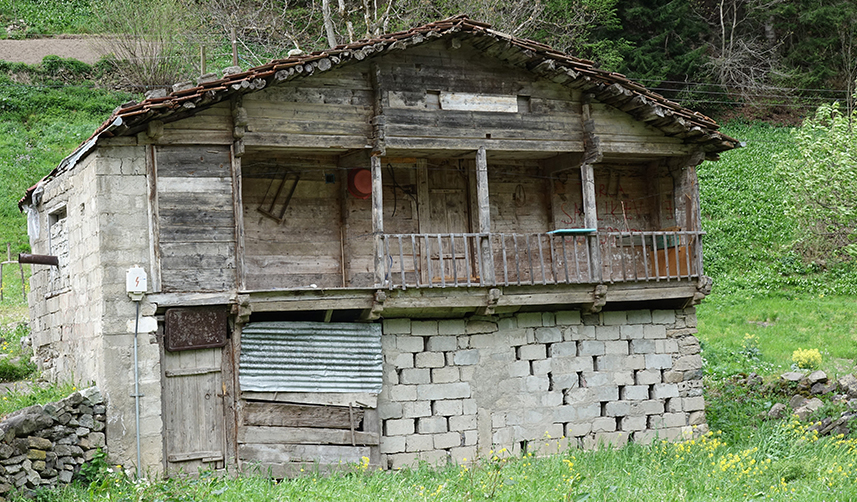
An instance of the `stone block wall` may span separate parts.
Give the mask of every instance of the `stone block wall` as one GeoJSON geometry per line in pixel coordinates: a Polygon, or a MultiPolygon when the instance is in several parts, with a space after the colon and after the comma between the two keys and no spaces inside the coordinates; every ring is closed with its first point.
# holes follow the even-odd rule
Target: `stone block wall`
{"type": "Polygon", "coordinates": [[[602,444],[622,445],[629,441],[650,442],[657,438],[673,440],[706,430],[702,386],[702,363],[694,308],[680,310],[635,310],[583,315],[578,311],[521,313],[510,317],[439,320],[386,319],[383,324],[384,388],[379,397],[379,415],[382,422],[381,452],[389,468],[399,468],[421,460],[431,462],[460,461],[503,448],[516,455],[523,449],[547,454],[568,446],[594,448],[602,444]]]}
{"type": "Polygon", "coordinates": [[[70,483],[74,475],[86,461],[91,460],[98,450],[105,448],[106,407],[101,394],[96,386],[75,393],[59,402],[32,406],[10,414],[0,425],[0,501],[13,492],[30,493],[36,489],[70,483]]]}

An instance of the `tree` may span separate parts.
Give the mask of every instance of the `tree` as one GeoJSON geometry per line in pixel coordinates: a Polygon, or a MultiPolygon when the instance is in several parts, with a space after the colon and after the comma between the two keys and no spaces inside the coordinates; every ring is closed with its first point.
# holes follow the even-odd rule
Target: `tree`
{"type": "Polygon", "coordinates": [[[799,129],[794,130],[793,138],[799,148],[799,156],[795,158],[781,157],[778,163],[778,171],[784,178],[790,190],[786,213],[796,220],[800,236],[796,245],[807,260],[823,264],[830,258],[841,259],[857,258],[857,137],[854,133],[852,125],[857,116],[857,112],[843,113],[838,103],[821,105],[813,117],[808,118],[799,129]]]}

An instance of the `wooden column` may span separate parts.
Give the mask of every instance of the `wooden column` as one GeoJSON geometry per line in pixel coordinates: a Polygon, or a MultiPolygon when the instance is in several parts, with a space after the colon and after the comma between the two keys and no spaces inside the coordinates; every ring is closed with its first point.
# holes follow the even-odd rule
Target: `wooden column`
{"type": "Polygon", "coordinates": [[[385,255],[383,239],[383,206],[382,183],[382,168],[380,156],[372,155],[371,160],[372,200],[372,228],[375,254],[374,259],[375,283],[375,287],[384,287],[386,283],[386,270],[385,255]]]}
{"type": "MultiPolygon", "coordinates": [[[[584,213],[584,227],[598,229],[597,215],[596,192],[593,164],[601,161],[602,155],[599,140],[595,134],[595,125],[591,115],[590,101],[593,95],[587,95],[583,97],[582,108],[582,118],[584,134],[584,159],[581,165],[581,177],[582,197],[584,213]]],[[[602,259],[598,235],[589,238],[591,279],[595,282],[602,282],[602,259]]]]}
{"type": "Polygon", "coordinates": [[[487,164],[487,153],[485,147],[483,146],[477,150],[476,157],[476,184],[479,232],[481,234],[485,234],[480,238],[481,254],[481,280],[483,284],[495,285],[493,255],[490,244],[490,235],[491,229],[488,179],[487,164]]]}

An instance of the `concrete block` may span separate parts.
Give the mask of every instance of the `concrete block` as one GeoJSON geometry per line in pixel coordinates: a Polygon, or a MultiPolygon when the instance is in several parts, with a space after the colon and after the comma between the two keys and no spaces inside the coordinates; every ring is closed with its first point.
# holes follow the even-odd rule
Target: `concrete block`
{"type": "Polygon", "coordinates": [[[624,446],[628,443],[630,434],[627,432],[598,432],[591,436],[584,437],[583,443],[584,449],[620,448],[624,446]]]}
{"type": "Polygon", "coordinates": [[[624,311],[607,311],[602,313],[602,319],[603,325],[608,326],[620,326],[628,324],[626,312],[624,311]]]}
{"type": "Polygon", "coordinates": [[[630,349],[631,353],[636,354],[647,354],[656,352],[656,341],[660,341],[662,340],[640,339],[635,339],[630,341],[630,349]]]}
{"type": "MultiPolygon", "coordinates": [[[[648,325],[638,325],[624,325],[620,327],[620,338],[624,340],[634,340],[644,338],[645,334],[645,330],[648,325]]],[[[664,335],[665,337],[665,330],[664,335]]]]}
{"type": "Polygon", "coordinates": [[[411,336],[401,335],[397,337],[396,346],[399,351],[404,352],[424,352],[424,338],[417,336],[411,336]]]}
{"type": "Polygon", "coordinates": [[[462,446],[462,435],[457,432],[449,432],[444,434],[438,434],[433,436],[434,446],[435,449],[447,449],[462,446]]]}
{"type": "Polygon", "coordinates": [[[465,350],[460,350],[455,352],[453,356],[453,361],[455,365],[463,366],[472,365],[478,364],[480,360],[480,354],[478,349],[469,349],[465,350]]]}
{"type": "Polygon", "coordinates": [[[596,417],[592,422],[592,431],[597,433],[600,432],[612,432],[616,430],[617,422],[615,418],[611,417],[596,417]]]}
{"type": "Polygon", "coordinates": [[[447,399],[470,398],[471,394],[470,384],[464,382],[457,383],[431,384],[417,385],[417,397],[421,400],[436,400],[447,399]]]}
{"type": "Polygon", "coordinates": [[[655,370],[660,369],[667,369],[673,367],[672,361],[672,357],[668,354],[645,354],[645,364],[647,369],[655,370]]]}
{"type": "Polygon", "coordinates": [[[440,416],[444,416],[461,415],[463,411],[463,400],[439,400],[434,402],[433,407],[433,415],[440,416]]]}
{"type": "Polygon", "coordinates": [[[688,397],[682,398],[683,404],[683,410],[689,412],[696,411],[700,411],[704,410],[705,406],[704,399],[701,395],[697,397],[688,397]]]}
{"type": "Polygon", "coordinates": [[[462,431],[464,446],[474,446],[478,444],[478,430],[466,430],[462,431]]]}
{"type": "Polygon", "coordinates": [[[434,449],[434,442],[432,436],[430,435],[417,434],[417,435],[406,436],[406,452],[417,452],[426,451],[434,449]]]}
{"type": "Polygon", "coordinates": [[[676,321],[676,316],[674,310],[653,310],[652,313],[652,323],[654,324],[673,325],[676,321]]]}
{"type": "Polygon", "coordinates": [[[579,437],[584,436],[590,434],[592,427],[591,422],[585,422],[581,423],[570,423],[566,424],[565,431],[565,436],[570,438],[573,437],[579,437]]]}
{"type": "Polygon", "coordinates": [[[661,370],[654,369],[650,370],[646,369],[647,370],[637,370],[635,373],[635,385],[650,385],[654,384],[661,383],[661,370]]]}
{"type": "Polygon", "coordinates": [[[652,325],[643,325],[643,337],[647,339],[662,339],[667,338],[667,332],[665,326],[661,325],[654,324],[652,325]]]}
{"type": "Polygon", "coordinates": [[[405,452],[406,444],[406,436],[382,436],[380,439],[380,452],[383,454],[405,452]]]}
{"type": "Polygon", "coordinates": [[[521,361],[515,361],[507,366],[508,373],[510,377],[521,377],[530,375],[530,370],[531,368],[530,361],[526,360],[521,361]]]}
{"type": "Polygon", "coordinates": [[[402,403],[396,402],[379,402],[377,410],[378,412],[378,417],[382,420],[403,418],[403,408],[402,403]]]}
{"type": "Polygon", "coordinates": [[[450,416],[448,422],[450,431],[458,431],[477,430],[477,415],[457,415],[455,416],[450,416]]]}
{"type": "MultiPolygon", "coordinates": [[[[437,368],[445,366],[445,357],[443,352],[422,352],[415,354],[415,366],[419,368],[437,368]]],[[[423,381],[418,383],[424,383],[423,381]]]]}
{"type": "Polygon", "coordinates": [[[417,432],[420,434],[431,434],[448,432],[447,417],[430,416],[432,417],[425,417],[417,419],[417,432]]]}
{"type": "Polygon", "coordinates": [[[506,426],[506,413],[498,413],[496,412],[491,414],[491,424],[492,428],[496,429],[501,428],[506,426]]]}
{"type": "Polygon", "coordinates": [[[571,373],[567,374],[551,374],[551,381],[553,385],[553,389],[557,390],[563,390],[573,388],[579,386],[579,378],[577,373],[571,373]]]}
{"type": "Polygon", "coordinates": [[[650,310],[646,309],[642,310],[626,311],[628,324],[650,324],[652,321],[652,315],[650,310]]]}
{"type": "Polygon", "coordinates": [[[418,454],[412,453],[400,453],[387,456],[389,469],[398,470],[400,469],[416,467],[417,463],[419,462],[419,458],[418,454]]]}
{"type": "Polygon", "coordinates": [[[462,319],[455,319],[453,320],[442,320],[437,322],[437,332],[441,335],[461,335],[465,334],[465,321],[462,319]]]}
{"type": "Polygon", "coordinates": [[[635,386],[625,386],[621,388],[620,395],[622,400],[635,401],[650,400],[649,386],[637,385],[635,386]]]}
{"type": "Polygon", "coordinates": [[[577,356],[577,342],[568,342],[554,343],[550,346],[549,353],[550,357],[562,357],[577,356]]]}
{"type": "Polygon", "coordinates": [[[671,413],[676,413],[684,411],[682,406],[683,404],[681,398],[672,398],[664,400],[664,407],[666,412],[671,413]]]}
{"type": "Polygon", "coordinates": [[[550,381],[548,377],[532,376],[524,377],[525,386],[524,390],[529,393],[546,392],[548,391],[550,385],[550,381]]]}
{"type": "Polygon", "coordinates": [[[584,341],[577,342],[578,346],[578,354],[581,356],[598,356],[606,354],[605,342],[601,341],[589,340],[582,340],[584,341]]]}
{"type": "Polygon", "coordinates": [[[647,429],[647,416],[626,416],[621,419],[621,431],[639,431],[647,429]]]}
{"type": "Polygon", "coordinates": [[[471,320],[466,322],[465,329],[465,334],[476,334],[493,333],[499,330],[495,322],[476,320],[471,320]]]}
{"type": "Polygon", "coordinates": [[[592,372],[587,371],[580,374],[582,386],[591,388],[592,387],[596,387],[609,385],[613,383],[612,374],[608,372],[600,372],[598,371],[592,372]]]}
{"type": "Polygon", "coordinates": [[[620,397],[619,387],[614,385],[606,385],[608,386],[590,387],[594,400],[601,402],[606,402],[618,400],[620,397]]]}
{"type": "Polygon", "coordinates": [[[537,344],[533,345],[526,345],[522,346],[517,349],[517,359],[524,360],[545,359],[547,356],[546,346],[542,344],[537,344]]]}
{"type": "Polygon", "coordinates": [[[442,368],[435,368],[431,370],[431,379],[432,383],[448,383],[460,381],[460,370],[456,367],[444,367],[442,368]]]}
{"type": "Polygon", "coordinates": [[[685,322],[687,327],[689,327],[693,328],[697,327],[697,316],[695,312],[693,313],[687,313],[685,317],[685,322]]]}
{"type": "Polygon", "coordinates": [[[396,385],[389,389],[390,397],[390,401],[412,401],[417,399],[417,385],[396,385]]]}
{"type": "Polygon", "coordinates": [[[562,333],[560,329],[556,327],[545,327],[541,328],[535,328],[535,339],[537,343],[543,344],[561,342],[563,339],[562,333]]]}
{"type": "Polygon", "coordinates": [[[532,329],[520,329],[504,330],[503,332],[507,337],[508,342],[509,346],[515,347],[523,345],[530,343],[528,339],[528,331],[532,331],[532,329]]]}
{"type": "Polygon", "coordinates": [[[595,371],[604,372],[611,372],[626,370],[626,360],[629,356],[611,355],[605,355],[603,356],[599,356],[595,358],[595,371]]]}
{"type": "Polygon", "coordinates": [[[630,385],[634,385],[636,384],[633,370],[625,370],[627,371],[622,371],[610,373],[611,381],[613,384],[621,386],[630,385]]]}
{"type": "Polygon", "coordinates": [[[477,403],[475,399],[463,399],[463,413],[466,415],[476,415],[478,410],[477,403]]]}
{"type": "Polygon", "coordinates": [[[389,354],[384,358],[395,367],[399,369],[406,368],[410,368],[414,367],[414,354],[410,352],[402,353],[389,354]]]}
{"type": "Polygon", "coordinates": [[[438,334],[438,321],[411,321],[411,334],[415,336],[432,336],[438,334]]]}
{"type": "Polygon", "coordinates": [[[585,371],[594,371],[594,366],[593,357],[580,356],[576,357],[551,358],[551,369],[554,374],[567,374],[585,371]]]}
{"type": "Polygon", "coordinates": [[[655,352],[660,353],[664,353],[675,354],[679,353],[679,345],[677,339],[662,339],[654,340],[655,344],[655,352]]]}
{"type": "MultiPolygon", "coordinates": [[[[551,370],[551,364],[552,364],[550,359],[540,359],[542,360],[537,360],[527,361],[531,364],[532,372],[531,370],[532,375],[541,376],[546,376],[551,370]]],[[[517,362],[528,362],[526,361],[514,361],[517,362]]]]}
{"type": "Polygon", "coordinates": [[[622,417],[630,414],[631,408],[631,403],[627,401],[622,401],[618,400],[616,401],[608,402],[604,407],[604,411],[606,416],[613,417],[622,417]]]}
{"type": "Polygon", "coordinates": [[[497,320],[497,324],[498,330],[502,331],[511,330],[515,330],[518,328],[517,321],[515,317],[506,317],[497,320]]]}
{"type": "Polygon", "coordinates": [[[475,334],[470,336],[469,345],[472,348],[485,348],[492,349],[503,346],[508,346],[508,339],[505,333],[501,333],[484,334],[475,334]]]}
{"type": "Polygon", "coordinates": [[[460,372],[461,376],[460,378],[462,382],[469,382],[473,381],[476,373],[477,366],[469,365],[471,366],[463,366],[459,367],[460,372]]]}
{"type": "Polygon", "coordinates": [[[499,429],[495,430],[492,436],[492,443],[496,449],[498,446],[509,447],[505,445],[511,446],[513,441],[515,438],[514,427],[504,427],[499,429]]]}
{"type": "Polygon", "coordinates": [[[382,326],[382,332],[386,335],[410,334],[411,330],[411,323],[410,319],[404,318],[399,319],[384,319],[382,326]]]}
{"type": "Polygon", "coordinates": [[[542,325],[545,326],[554,326],[556,325],[555,316],[553,312],[546,312],[542,313],[542,325]]]}
{"type": "Polygon", "coordinates": [[[595,326],[588,326],[582,325],[580,326],[572,326],[566,330],[566,336],[570,336],[569,340],[596,340],[595,326]]]}
{"type": "Polygon", "coordinates": [[[652,391],[652,399],[662,399],[675,398],[679,397],[678,385],[670,383],[660,383],[658,384],[654,384],[652,391]]]}
{"type": "Polygon", "coordinates": [[[530,312],[528,313],[523,313],[517,314],[517,325],[519,328],[536,327],[542,327],[542,317],[541,313],[535,312],[530,312]]]}
{"type": "Polygon", "coordinates": [[[573,325],[577,325],[581,323],[581,317],[579,311],[560,311],[555,313],[555,321],[557,325],[568,326],[573,325]]]}
{"type": "Polygon", "coordinates": [[[606,354],[611,355],[629,355],[629,348],[628,341],[622,340],[616,340],[614,341],[605,341],[605,350],[606,354]]]}
{"type": "Polygon", "coordinates": [[[415,429],[415,423],[414,419],[393,419],[384,421],[385,435],[389,436],[409,435],[414,433],[415,429]]]}
{"type": "Polygon", "coordinates": [[[610,340],[620,340],[621,326],[617,325],[612,325],[610,326],[595,326],[595,336],[597,340],[605,341],[610,340]]]}
{"type": "Polygon", "coordinates": [[[643,445],[650,445],[656,441],[660,439],[657,431],[647,430],[640,430],[632,433],[632,442],[643,445]]]}
{"type": "Polygon", "coordinates": [[[427,338],[426,345],[426,350],[433,352],[438,352],[455,351],[458,347],[457,337],[452,335],[447,335],[445,336],[432,336],[427,338]]]}
{"type": "Polygon", "coordinates": [[[400,380],[401,384],[430,384],[431,382],[430,370],[427,368],[407,368],[400,371],[400,380]]]}
{"type": "Polygon", "coordinates": [[[450,451],[450,460],[459,465],[464,465],[474,462],[477,455],[477,451],[475,446],[464,446],[466,447],[452,448],[450,451]]]}
{"type": "Polygon", "coordinates": [[[688,417],[686,413],[682,412],[680,413],[665,413],[662,415],[654,415],[649,417],[649,428],[653,429],[676,428],[686,426],[688,417]]]}
{"type": "Polygon", "coordinates": [[[543,394],[541,400],[541,406],[551,408],[562,405],[563,404],[564,396],[561,391],[554,391],[543,394]]]}
{"type": "Polygon", "coordinates": [[[412,402],[406,402],[402,403],[402,416],[405,418],[417,418],[428,417],[432,415],[431,401],[414,401],[412,402]]]}

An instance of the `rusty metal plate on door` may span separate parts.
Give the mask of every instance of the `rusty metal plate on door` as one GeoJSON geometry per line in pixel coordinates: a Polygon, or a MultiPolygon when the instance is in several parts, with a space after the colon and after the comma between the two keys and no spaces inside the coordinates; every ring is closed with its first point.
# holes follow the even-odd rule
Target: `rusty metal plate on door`
{"type": "Polygon", "coordinates": [[[227,332],[228,326],[227,321],[228,311],[224,308],[198,307],[200,308],[178,308],[168,309],[165,314],[165,348],[169,351],[176,351],[207,348],[214,348],[226,346],[227,340],[227,332]]]}

